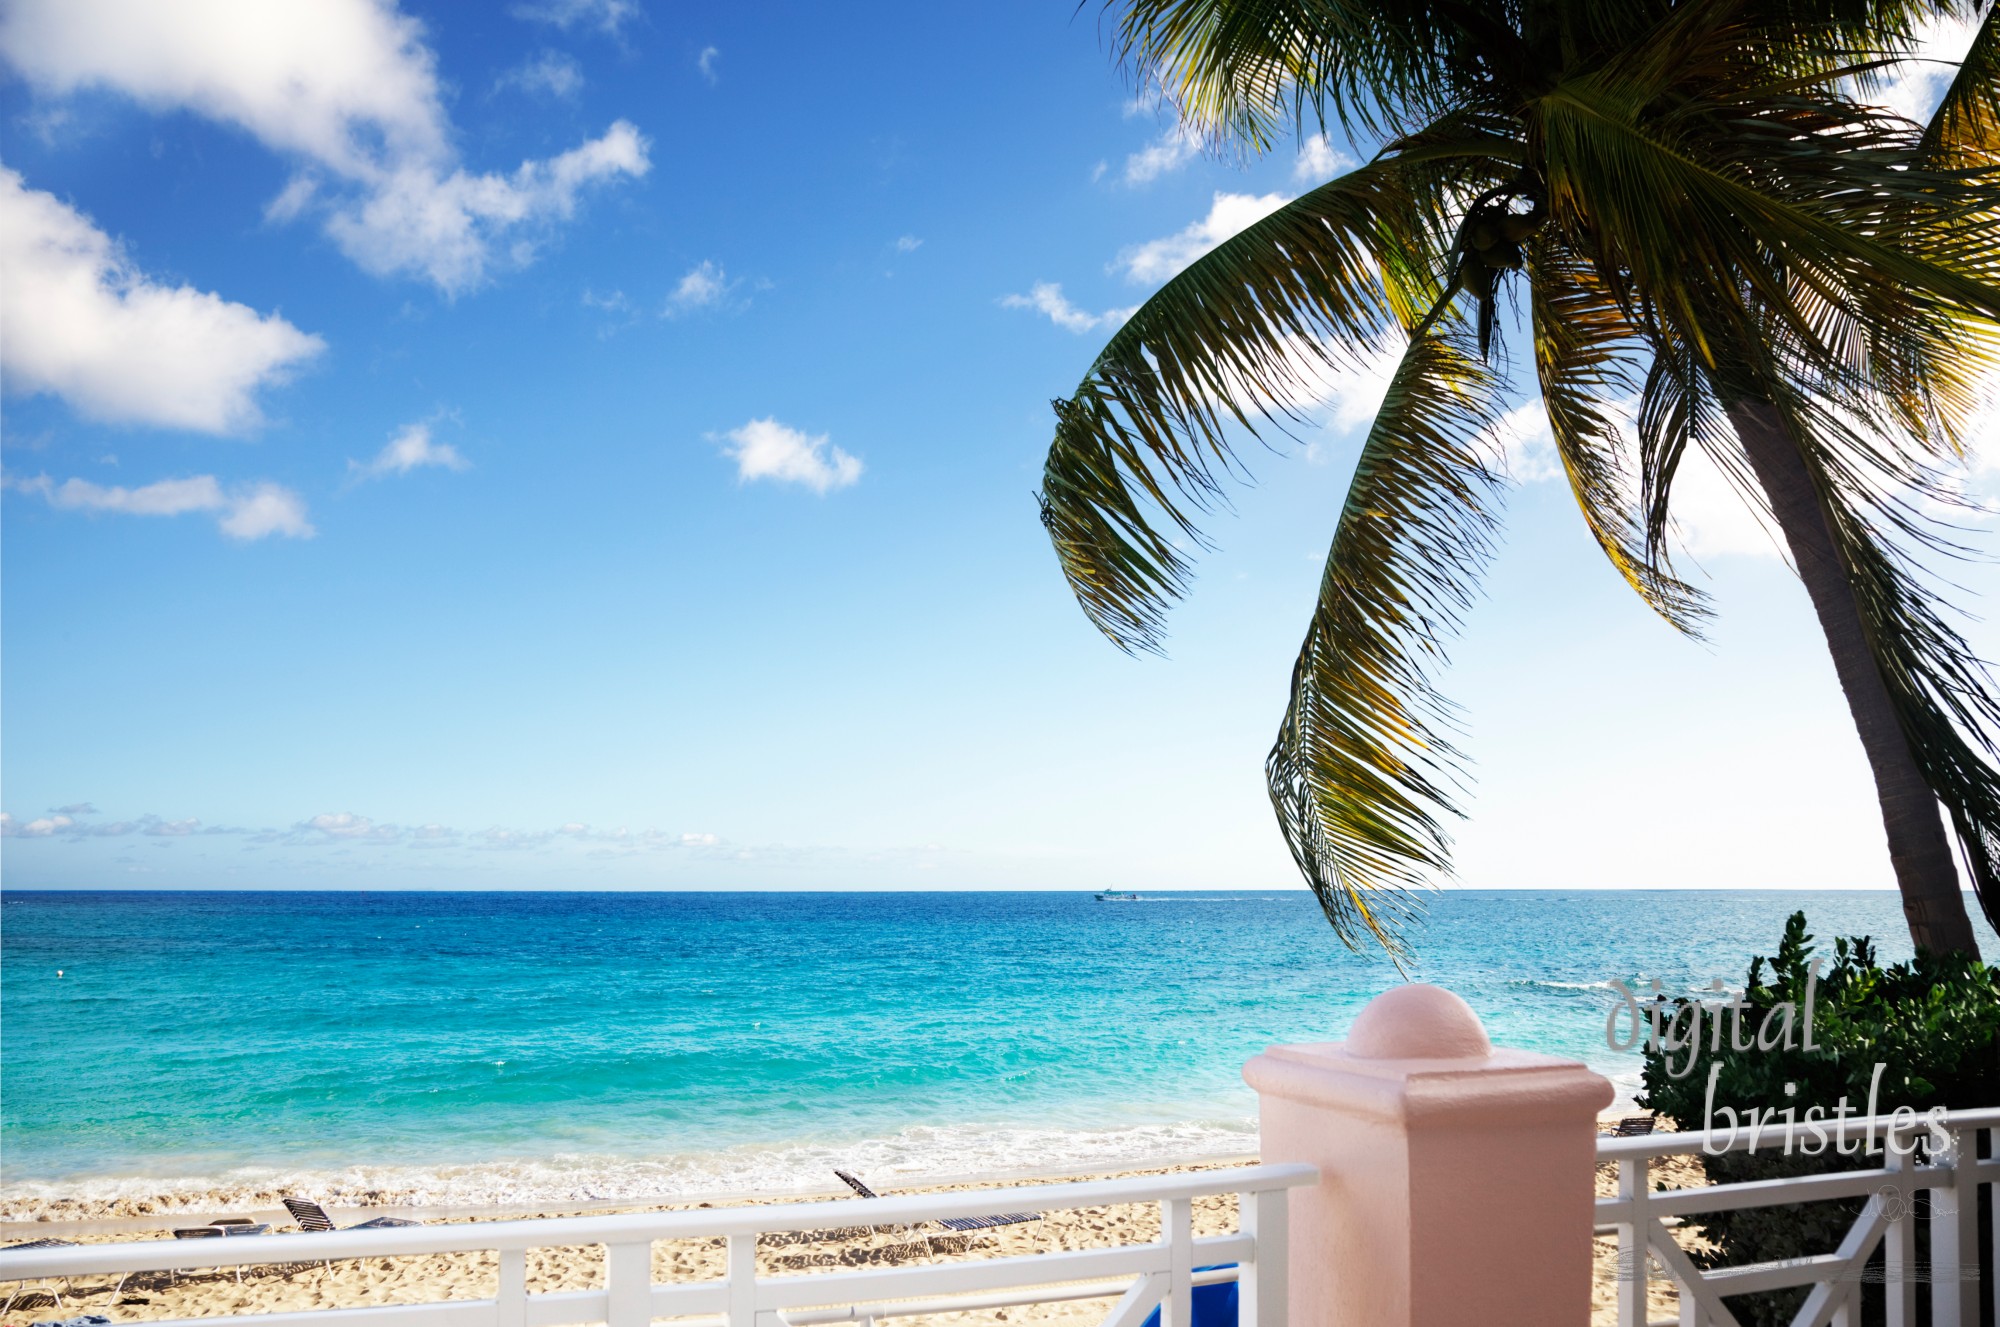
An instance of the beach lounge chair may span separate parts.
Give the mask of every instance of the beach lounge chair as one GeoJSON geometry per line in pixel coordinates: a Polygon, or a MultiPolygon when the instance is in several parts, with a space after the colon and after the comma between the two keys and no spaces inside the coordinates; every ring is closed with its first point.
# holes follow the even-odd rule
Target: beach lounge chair
{"type": "MultiPolygon", "coordinates": [[[[984,1216],[939,1219],[936,1224],[956,1233],[980,1231],[1045,1219],[1041,1213],[1014,1213],[984,1216]]],[[[861,1179],[846,1170],[835,1169],[834,1174],[861,1198],[877,1198],[881,1196],[868,1187],[861,1179]]]]}
{"type": "MultiPolygon", "coordinates": [[[[0,1254],[17,1251],[71,1247],[75,1247],[75,1242],[56,1238],[41,1238],[0,1248],[0,1254]]],[[[35,1282],[47,1289],[59,1310],[63,1308],[62,1296],[55,1288],[55,1280],[61,1280],[67,1289],[70,1285],[69,1278],[50,1278],[35,1282]]],[[[26,1280],[18,1280],[13,1291],[8,1297],[4,1308],[0,1308],[0,1315],[10,1311],[16,1299],[29,1286],[26,1280]]],[[[4,1260],[0,1260],[0,1279],[6,1279],[4,1260]]]]}
{"type": "Polygon", "coordinates": [[[1655,1117],[1650,1114],[1623,1117],[1618,1120],[1610,1132],[1611,1137],[1629,1137],[1651,1135],[1655,1129],[1655,1117]]]}
{"type": "Polygon", "coordinates": [[[350,1230],[413,1226],[422,1222],[394,1217],[378,1217],[345,1227],[336,1227],[323,1208],[311,1200],[289,1197],[281,1200],[303,1232],[329,1232],[337,1229],[350,1230]]]}

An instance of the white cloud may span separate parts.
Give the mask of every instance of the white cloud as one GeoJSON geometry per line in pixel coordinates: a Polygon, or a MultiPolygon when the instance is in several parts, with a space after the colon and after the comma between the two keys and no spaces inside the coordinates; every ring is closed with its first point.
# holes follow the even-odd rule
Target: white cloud
{"type": "Polygon", "coordinates": [[[723,435],[729,441],[723,452],[737,463],[739,482],[763,479],[801,484],[822,494],[854,484],[864,470],[862,461],[838,447],[830,445],[829,435],[810,435],[769,418],[754,420],[723,435]]]}
{"type": "Polygon", "coordinates": [[[268,481],[226,489],[211,475],[163,480],[139,487],[103,486],[76,477],[57,483],[45,474],[28,480],[9,476],[5,486],[42,498],[56,509],[148,516],[175,516],[193,513],[210,513],[218,516],[218,528],[231,537],[248,541],[275,535],[310,539],[316,532],[308,520],[304,502],[295,492],[268,481]]]}
{"type": "Polygon", "coordinates": [[[922,239],[913,235],[903,235],[896,240],[894,247],[898,253],[910,253],[918,249],[923,243],[922,239]]]}
{"type": "Polygon", "coordinates": [[[1565,478],[1565,474],[1542,400],[1538,397],[1504,412],[1500,421],[1497,436],[1488,442],[1497,449],[1499,468],[1517,483],[1533,483],[1565,478]]]}
{"type": "Polygon", "coordinates": [[[1780,559],[1784,558],[1778,539],[1727,476],[1699,447],[1689,446],[1676,470],[1670,497],[1674,534],[1687,552],[1697,558],[1731,555],[1780,559]]]}
{"type": "Polygon", "coordinates": [[[514,89],[533,94],[544,94],[559,98],[572,98],[581,90],[584,80],[580,65],[569,55],[546,49],[536,57],[505,73],[497,80],[496,89],[514,89]]]}
{"type": "Polygon", "coordinates": [[[1882,85],[1871,99],[1920,124],[1929,121],[1970,46],[1979,26],[1978,17],[1926,16],[1916,24],[1917,57],[1891,67],[1883,77],[1882,85]]]}
{"type": "Polygon", "coordinates": [[[44,191],[28,189],[19,174],[0,165],[0,364],[12,393],[55,393],[84,415],[103,420],[213,432],[244,431],[262,422],[255,395],[325,349],[325,342],[283,320],[186,285],[171,286],[150,280],[91,220],[44,191]]]}
{"type": "Polygon", "coordinates": [[[712,261],[705,260],[684,275],[668,298],[667,305],[663,312],[665,316],[672,316],[718,305],[725,298],[730,288],[724,269],[712,261]]]}
{"type": "Polygon", "coordinates": [[[307,167],[267,210],[278,221],[323,208],[328,232],[345,254],[370,272],[422,274],[450,294],[477,286],[499,253],[518,263],[532,257],[532,239],[521,230],[566,219],[585,186],[647,171],[646,144],[632,125],[617,121],[604,136],[549,160],[527,162],[510,175],[472,174],[456,166],[453,137],[421,23],[376,0],[323,0],[311,5],[270,5],[257,0],[181,0],[173,5],[130,5],[118,0],[66,0],[60,4],[15,5],[0,13],[0,51],[41,94],[59,96],[98,87],[120,92],[159,112],[184,109],[245,130],[273,150],[303,159],[307,167]]]}
{"type": "Polygon", "coordinates": [[[1003,307],[1029,309],[1045,314],[1057,326],[1079,334],[1100,326],[1115,326],[1125,321],[1135,312],[1137,306],[1110,309],[1100,314],[1092,314],[1073,305],[1063,294],[1059,283],[1036,282],[1027,295],[1009,294],[1000,300],[1003,307]]]}
{"type": "Polygon", "coordinates": [[[1318,134],[1301,141],[1299,155],[1293,171],[1293,180],[1315,186],[1326,182],[1342,171],[1355,165],[1353,160],[1332,147],[1326,135],[1318,134]]]}
{"type": "Polygon", "coordinates": [[[1238,232],[1291,201],[1281,194],[1251,195],[1216,192],[1208,215],[1175,234],[1124,249],[1112,266],[1123,269],[1129,281],[1148,284],[1165,281],[1238,232]]]}
{"type": "Polygon", "coordinates": [[[349,459],[350,476],[358,481],[407,474],[417,468],[438,467],[461,472],[470,466],[451,444],[433,441],[431,425],[425,423],[411,423],[400,429],[374,458],[366,464],[349,459]]]}
{"type": "Polygon", "coordinates": [[[703,78],[713,85],[719,83],[719,75],[717,70],[720,54],[719,48],[711,45],[704,48],[697,57],[697,68],[703,78]]]}
{"type": "MultiPolygon", "coordinates": [[[[473,175],[459,169],[445,176],[428,166],[407,167],[377,179],[370,194],[357,203],[336,208],[327,218],[327,231],[339,247],[362,268],[376,275],[421,274],[448,293],[459,293],[480,284],[494,258],[495,243],[513,229],[571,218],[584,187],[620,176],[643,176],[650,167],[647,143],[630,122],[618,121],[601,137],[548,160],[524,162],[511,176],[473,175]]],[[[533,242],[521,237],[507,247],[507,258],[517,266],[533,259],[533,242]]]]}
{"type": "Polygon", "coordinates": [[[1180,169],[1200,153],[1201,144],[1198,137],[1179,123],[1165,132],[1157,141],[1144,149],[1127,157],[1122,178],[1128,184],[1143,184],[1180,169]]]}
{"type": "Polygon", "coordinates": [[[52,837],[74,823],[70,817],[62,815],[38,818],[24,823],[16,823],[10,814],[0,813],[0,836],[11,837],[52,837]]]}
{"type": "MultiPolygon", "coordinates": [[[[1677,467],[1670,497],[1673,536],[1693,557],[1736,556],[1782,558],[1780,544],[1753,506],[1700,447],[1689,446],[1677,467]]],[[[1504,413],[1497,441],[1502,466],[1517,483],[1560,481],[1566,476],[1539,396],[1504,413]]],[[[1609,411],[1624,438],[1627,454],[1636,454],[1638,400],[1634,398],[1612,404],[1609,411]]]]}
{"type": "Polygon", "coordinates": [[[527,3],[516,4],[510,11],[515,17],[550,24],[565,30],[579,27],[594,28],[616,37],[624,23],[643,13],[636,0],[532,0],[527,3]]]}

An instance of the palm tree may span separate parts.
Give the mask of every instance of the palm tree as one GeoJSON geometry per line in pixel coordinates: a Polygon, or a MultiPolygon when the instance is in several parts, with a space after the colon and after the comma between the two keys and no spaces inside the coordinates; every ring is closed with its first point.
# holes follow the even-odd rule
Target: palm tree
{"type": "Polygon", "coordinates": [[[2000,11],[1988,12],[1934,119],[1922,126],[1868,102],[1884,67],[1915,50],[1914,27],[1927,17],[1976,18],[1983,2],[1881,0],[1123,0],[1118,54],[1212,142],[1251,152],[1330,125],[1384,144],[1374,158],[1256,222],[1170,280],[1114,334],[1058,417],[1039,500],[1064,572],[1089,619],[1126,651],[1158,651],[1166,610],[1187,588],[1199,517],[1240,470],[1230,439],[1302,421],[1293,402],[1318,374],[1392,338],[1402,355],[1360,452],[1266,770],[1271,799],[1292,854],[1342,941],[1402,950],[1418,890],[1449,870],[1448,818],[1463,775],[1452,710],[1432,681],[1488,553],[1497,479],[1488,457],[1507,382],[1492,360],[1502,298],[1524,301],[1536,381],[1573,495],[1596,542],[1633,589],[1677,629],[1696,634],[1708,609],[1669,557],[1674,476],[1690,445],[1705,453],[1775,520],[1812,601],[1876,783],[1895,873],[1914,940],[1929,950],[1976,952],[1941,805],[1988,917],[2000,922],[2000,782],[1992,734],[2000,713],[1982,666],[1947,620],[1925,565],[1959,549],[1928,503],[1949,499],[1984,375],[2000,362],[2000,11]]]}

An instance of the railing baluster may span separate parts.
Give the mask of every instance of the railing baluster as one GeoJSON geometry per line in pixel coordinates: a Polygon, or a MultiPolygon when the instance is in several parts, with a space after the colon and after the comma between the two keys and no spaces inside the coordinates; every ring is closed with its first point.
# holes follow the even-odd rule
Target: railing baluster
{"type": "Polygon", "coordinates": [[[1622,1157],[1618,1163],[1619,1198],[1629,1203],[1630,1222],[1617,1224],[1617,1327],[1648,1327],[1648,1276],[1647,1229],[1652,1219],[1645,1210],[1650,1190],[1650,1163],[1648,1157],[1622,1157]]]}
{"type": "Polygon", "coordinates": [[[1914,1327],[1916,1321],[1915,1240],[1917,1182],[1920,1177],[1909,1158],[1890,1149],[1883,1165],[1893,1176],[1885,1186],[1884,1201],[1893,1205],[1889,1213],[1889,1223],[1883,1239],[1886,1318],[1886,1327],[1914,1327]]]}
{"type": "Polygon", "coordinates": [[[1239,1230],[1254,1239],[1253,1261],[1239,1270],[1239,1321],[1240,1327],[1286,1327],[1288,1314],[1289,1202],[1285,1189],[1239,1194],[1239,1230]]]}
{"type": "Polygon", "coordinates": [[[1174,1198],[1162,1202],[1163,1233],[1169,1256],[1169,1289],[1163,1305],[1162,1327],[1193,1327],[1192,1306],[1192,1272],[1193,1266],[1192,1199],[1174,1198]]]}
{"type": "MultiPolygon", "coordinates": [[[[1988,1264],[1991,1270],[1991,1276],[1984,1290],[1995,1321],[2000,1323],[2000,1186],[1989,1182],[1983,1186],[1987,1192],[1990,1210],[1988,1264]]],[[[1987,1141],[1986,1152],[1988,1160],[2000,1159],[2000,1129],[1982,1129],[1987,1141]]]]}
{"type": "Polygon", "coordinates": [[[1976,1160],[1976,1131],[1960,1126],[1950,1130],[1951,1144],[1945,1159],[1951,1171],[1932,1192],[1931,1250],[1933,1327],[1978,1327],[1976,1160]]]}
{"type": "Polygon", "coordinates": [[[729,1327],[756,1327],[756,1261],[757,1237],[753,1234],[729,1236],[727,1242],[727,1318],[729,1327]]]}
{"type": "Polygon", "coordinates": [[[607,1304],[607,1327],[647,1327],[651,1320],[651,1241],[614,1243],[605,1245],[607,1304]]]}
{"type": "Polygon", "coordinates": [[[524,1249],[512,1248],[497,1250],[498,1268],[496,1288],[495,1327],[525,1327],[526,1307],[526,1253],[524,1249]]]}

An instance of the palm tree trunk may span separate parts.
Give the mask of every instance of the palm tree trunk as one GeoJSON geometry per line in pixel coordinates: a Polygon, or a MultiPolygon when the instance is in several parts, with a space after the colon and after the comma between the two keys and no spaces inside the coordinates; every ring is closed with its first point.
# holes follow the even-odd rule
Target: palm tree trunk
{"type": "Polygon", "coordinates": [[[1845,564],[1838,553],[1817,488],[1774,406],[1744,399],[1730,404],[1727,412],[1775,516],[1818,617],[1852,717],[1874,777],[1894,871],[1914,943],[1935,953],[1961,952],[1977,956],[1978,948],[1960,890],[1957,868],[1935,794],[1927,784],[1909,746],[1887,686],[1875,662],[1845,564]]]}

